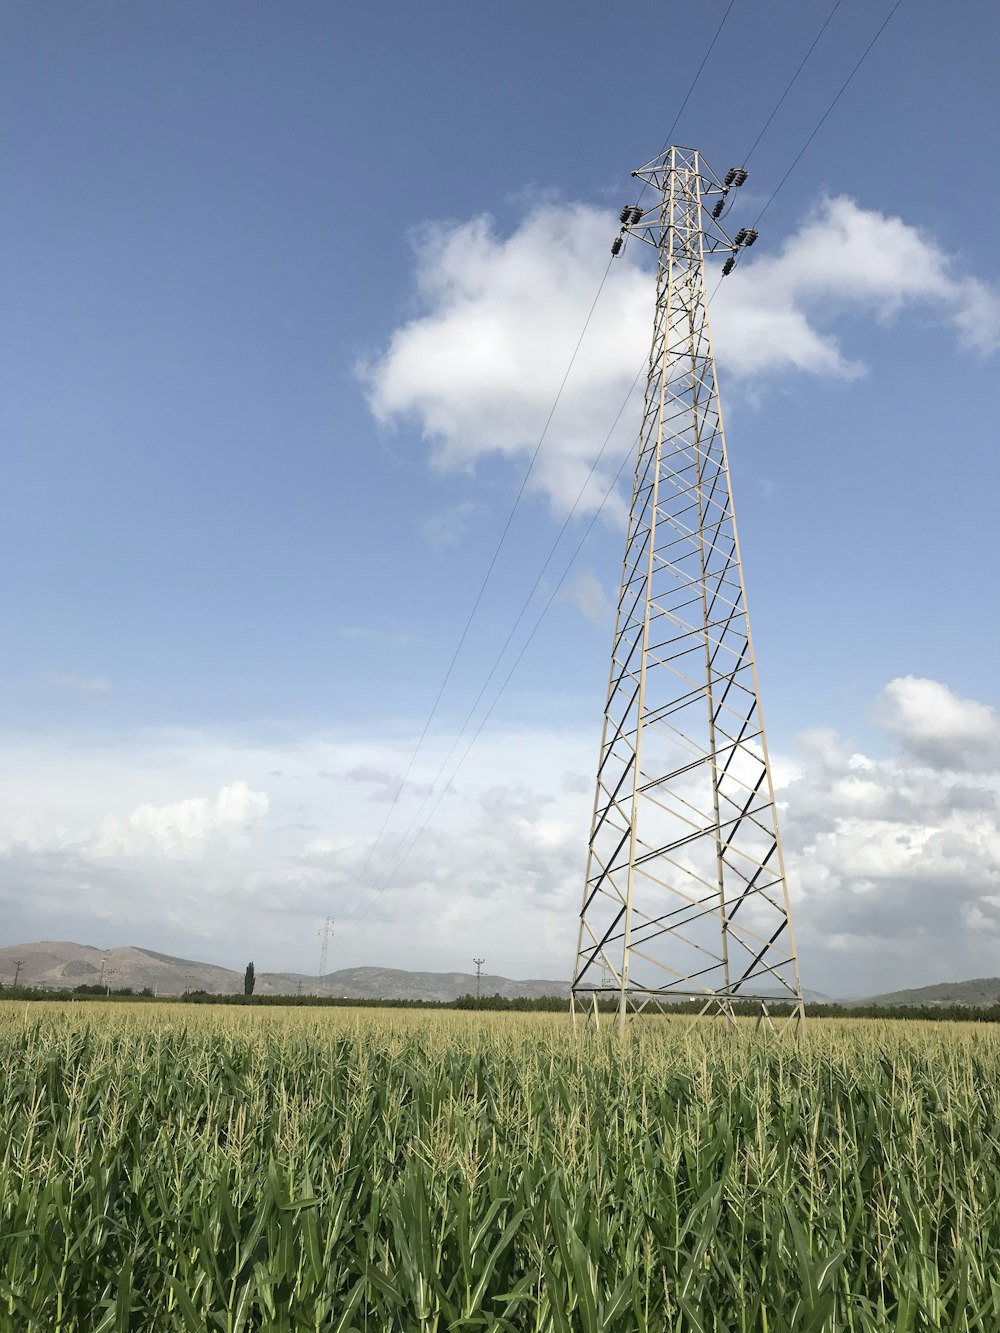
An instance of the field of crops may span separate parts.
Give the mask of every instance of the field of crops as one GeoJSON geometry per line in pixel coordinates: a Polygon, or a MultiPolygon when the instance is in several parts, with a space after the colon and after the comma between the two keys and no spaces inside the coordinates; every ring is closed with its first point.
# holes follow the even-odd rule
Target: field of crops
{"type": "Polygon", "coordinates": [[[546,1016],[479,1015],[0,1004],[0,1329],[6,1332],[198,1330],[672,1330],[783,1333],[829,1330],[1000,1330],[1000,1035],[991,1025],[814,1022],[801,1045],[692,1029],[681,1020],[649,1021],[622,1050],[607,1034],[572,1037],[564,1021],[546,1016]]]}

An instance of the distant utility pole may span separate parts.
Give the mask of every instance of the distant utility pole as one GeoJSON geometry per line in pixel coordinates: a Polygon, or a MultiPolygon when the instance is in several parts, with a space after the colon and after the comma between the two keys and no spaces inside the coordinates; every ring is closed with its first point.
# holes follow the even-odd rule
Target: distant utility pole
{"type": "Polygon", "coordinates": [[[105,978],[106,956],[102,955],[99,986],[103,987],[105,978]]]}
{"type": "Polygon", "coordinates": [[[15,960],[15,974],[13,986],[17,988],[20,971],[23,965],[23,960],[15,960]]]}
{"type": "Polygon", "coordinates": [[[334,933],[334,922],[332,917],[326,916],[324,925],[318,932],[322,939],[319,966],[319,977],[321,981],[327,969],[329,942],[334,933]]]}
{"type": "Polygon", "coordinates": [[[473,958],[476,965],[476,993],[477,1005],[481,997],[481,972],[482,966],[486,960],[481,958],[473,958]]]}

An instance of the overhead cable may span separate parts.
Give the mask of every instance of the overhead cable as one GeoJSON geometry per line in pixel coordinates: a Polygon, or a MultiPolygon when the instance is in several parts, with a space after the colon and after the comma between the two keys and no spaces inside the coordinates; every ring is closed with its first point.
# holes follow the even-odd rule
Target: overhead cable
{"type": "Polygon", "coordinates": [[[836,0],[833,6],[771,112],[750,148],[744,157],[742,165],[745,167],[764,136],[800,75],[827,28],[842,4],[844,0],[836,0]]]}
{"type": "MultiPolygon", "coordinates": [[[[367,898],[362,899],[362,910],[355,919],[360,921],[369,911],[373,901],[386,890],[421,837],[493,713],[497,703],[531,643],[545,615],[550,608],[616,486],[623,470],[632,453],[631,445],[599,507],[597,508],[563,572],[456,766],[441,790],[423,823],[407,846],[404,843],[415,826],[426,803],[430,797],[466,731],[508,647],[602,458],[614,430],[635,388],[646,364],[645,358],[617,414],[610,431],[472,707],[467,716],[431,786],[431,789],[401,839],[394,864],[379,876],[369,891],[367,898]]],[[[755,228],[837,104],[868,56],[903,0],[897,0],[756,218],[755,228]]],[[[837,0],[751,147],[746,160],[756,149],[843,0],[837,0]]],[[[702,70],[736,1],[731,0],[667,136],[667,146],[702,70]]],[[[708,305],[717,294],[721,280],[716,285],[708,299],[708,305]]],[[[375,849],[373,845],[365,864],[367,866],[375,849]]],[[[602,288],[607,277],[607,269],[602,280],[602,288]]],[[[524,482],[519,493],[518,500],[524,488],[524,482]]],[[[553,414],[550,412],[546,427],[553,414]]],[[[537,457],[538,447],[532,460],[537,457]]]]}
{"type": "MultiPolygon", "coordinates": [[[[398,859],[381,883],[374,887],[355,920],[356,924],[365,918],[374,902],[390,885],[432,820],[435,813],[475,745],[569,574],[605,506],[615,490],[622,474],[632,457],[633,447],[631,442],[600,504],[593,514],[563,571],[538,615],[530,631],[459,760],[438,795],[422,824],[398,859]]],[[[618,413],[619,418],[631,396],[632,389],[618,413]]],[[[646,369],[645,358],[639,373],[646,369]]],[[[631,388],[638,382],[638,374],[631,388]]]]}
{"type": "Polygon", "coordinates": [[[755,228],[767,211],[773,201],[788,179],[863,64],[902,3],[902,0],[895,0],[893,6],[823,114],[764,205],[754,222],[755,228]]]}
{"type": "MultiPolygon", "coordinates": [[[[561,398],[610,271],[610,261],[600,281],[578,339],[535,448],[452,656],[409,761],[384,818],[381,826],[350,891],[353,898],[366,873],[376,850],[381,843],[414,764],[423,745],[451,677],[523,496],[540,450],[561,398]]],[[[736,1],[730,0],[728,6],[712,38],[668,132],[668,142],[695,88],[736,1]]]]}
{"type": "MultiPolygon", "coordinates": [[[[645,356],[607,433],[601,449],[596,457],[530,590],[524,600],[516,618],[457,734],[431,783],[430,788],[401,838],[396,856],[402,848],[431,798],[469,726],[514,637],[571,522],[607,450],[615,430],[647,366],[645,356]]],[[[624,465],[631,455],[632,442],[627,453],[594,516],[602,511],[616,486],[624,465]]],[[[388,884],[381,882],[389,871],[383,871],[375,880],[370,891],[379,894],[388,884]]],[[[581,540],[557,587],[561,586],[583,544],[581,540]]],[[[523,657],[523,652],[538,626],[538,621],[518,655],[517,662],[523,657]]],[[[458,770],[457,766],[443,790],[447,790],[458,770]]],[[[491,712],[504,687],[502,685],[488,712],[491,712]]],[[[436,809],[442,797],[438,797],[431,812],[436,809]]],[[[593,527],[593,519],[588,526],[586,536],[593,527]]],[[[483,729],[481,724],[475,736],[483,729]]],[[[551,604],[551,597],[545,609],[551,604]]]]}
{"type": "Polygon", "coordinates": [[[609,261],[590,306],[587,315],[539,437],[467,617],[445,673],[423,725],[420,735],[376,837],[352,886],[351,895],[356,894],[359,886],[384,835],[431,725],[452,675],[524,494],[535,464],[572,370],[607,279],[611,265],[609,261]]]}

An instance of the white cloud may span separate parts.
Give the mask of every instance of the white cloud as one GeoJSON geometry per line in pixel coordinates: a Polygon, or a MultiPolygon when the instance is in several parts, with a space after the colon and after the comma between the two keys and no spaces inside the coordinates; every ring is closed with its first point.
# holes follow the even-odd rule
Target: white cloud
{"type": "Polygon", "coordinates": [[[111,682],[103,677],[88,677],[66,673],[52,673],[47,678],[51,683],[61,688],[79,691],[85,693],[105,693],[111,690],[111,682]]]}
{"type": "Polygon", "coordinates": [[[844,355],[836,338],[826,329],[836,315],[854,309],[887,321],[909,304],[924,303],[954,327],[962,344],[984,354],[1000,348],[1000,297],[995,290],[973,279],[955,275],[955,261],[919,229],[841,196],[825,199],[776,255],[746,255],[733,275],[723,284],[712,317],[719,359],[737,375],[749,377],[790,370],[851,377],[864,368],[844,355]]]}
{"type": "Polygon", "coordinates": [[[895,737],[909,754],[936,767],[953,770],[1000,771],[1000,717],[994,709],[980,702],[960,698],[945,685],[933,680],[908,676],[891,681],[885,688],[876,703],[876,715],[882,726],[895,737]]]}
{"type": "Polygon", "coordinates": [[[220,788],[213,798],[196,797],[165,805],[144,804],[137,807],[125,818],[110,817],[105,820],[91,848],[95,855],[104,857],[155,854],[187,856],[200,854],[212,838],[219,836],[232,838],[268,813],[270,802],[266,793],[253,790],[242,780],[220,788]]]}
{"type": "MultiPolygon", "coordinates": [[[[511,237],[499,237],[491,218],[423,229],[416,243],[417,287],[424,314],[396,330],[385,353],[361,369],[371,408],[380,422],[414,418],[432,445],[432,461],[441,468],[462,469],[489,452],[513,457],[534,449],[606,264],[613,229],[605,212],[581,205],[543,205],[531,211],[511,237]]],[[[638,266],[618,265],[602,296],[567,390],[538,458],[535,484],[562,505],[576,497],[607,428],[639,367],[648,344],[649,278],[638,266]]],[[[614,470],[592,491],[595,508],[614,470]]]]}
{"type": "Polygon", "coordinates": [[[408,647],[412,639],[409,633],[390,624],[367,624],[363,625],[346,625],[339,628],[340,636],[350,642],[395,648],[408,647]]]}
{"type": "Polygon", "coordinates": [[[8,737],[0,748],[0,895],[8,930],[23,939],[65,934],[71,927],[92,940],[125,928],[131,941],[160,948],[164,930],[183,938],[184,953],[237,963],[246,954],[261,966],[316,970],[315,923],[329,913],[338,919],[337,966],[367,964],[459,969],[488,942],[492,965],[512,975],[557,974],[567,966],[565,903],[579,894],[579,828],[586,824],[587,791],[563,790],[560,775],[590,767],[596,740],[548,729],[486,736],[396,875],[400,840],[450,746],[450,737],[429,741],[410,777],[412,800],[400,804],[386,837],[359,879],[386,809],[370,802],[371,791],[385,792],[404,770],[416,736],[410,733],[376,742],[309,735],[261,745],[197,733],[166,733],[111,742],[8,737]],[[174,789],[216,790],[217,796],[177,802],[161,794],[174,789]],[[125,817],[107,811],[128,808],[138,791],[147,797],[125,817]],[[235,771],[246,776],[237,784],[219,778],[235,771]],[[556,792],[543,790],[550,765],[556,792]]]}
{"type": "MultiPolygon", "coordinates": [[[[490,453],[523,460],[534,450],[603,271],[616,225],[613,216],[589,206],[549,202],[534,208],[508,237],[500,236],[491,218],[426,227],[416,240],[416,285],[422,313],[393,332],[387,348],[360,369],[371,409],[381,423],[414,422],[431,445],[433,462],[439,468],[464,469],[490,453]]],[[[711,312],[717,356],[729,372],[751,382],[790,372],[847,378],[863,373],[863,366],[843,350],[830,328],[843,312],[868,313],[883,321],[917,303],[953,327],[961,343],[985,354],[1000,347],[1000,299],[993,288],[957,272],[955,261],[919,229],[843,197],[824,200],[775,254],[767,255],[763,239],[722,285],[711,312]]],[[[636,242],[614,266],[539,456],[532,483],[563,513],[571,505],[648,350],[653,294],[650,273],[637,262],[645,248],[636,242]]],[[[583,508],[596,508],[615,468],[604,464],[583,508]]],[[[620,427],[623,445],[636,426],[631,409],[620,427]]]]}
{"type": "Polygon", "coordinates": [[[996,713],[984,704],[959,698],[941,682],[904,676],[888,683],[878,699],[874,715],[898,746],[898,753],[886,759],[868,758],[831,731],[810,732],[800,739],[800,762],[779,789],[786,851],[796,886],[796,924],[806,960],[810,953],[847,993],[861,993],[995,973],[1000,921],[991,904],[1000,890],[1000,751],[996,713]]]}
{"type": "Polygon", "coordinates": [[[481,506],[472,501],[459,503],[439,513],[429,516],[422,521],[420,527],[425,537],[432,546],[441,548],[453,545],[461,540],[471,528],[474,515],[480,510],[481,506]]]}
{"type": "Polygon", "coordinates": [[[583,573],[564,584],[559,598],[570,603],[595,625],[605,628],[610,626],[612,614],[611,603],[600,581],[591,573],[583,573]]]}
{"type": "Polygon", "coordinates": [[[372,787],[369,797],[370,801],[393,802],[405,796],[428,796],[432,789],[431,784],[403,781],[402,773],[391,773],[370,765],[360,765],[346,772],[343,776],[345,780],[372,787]]]}

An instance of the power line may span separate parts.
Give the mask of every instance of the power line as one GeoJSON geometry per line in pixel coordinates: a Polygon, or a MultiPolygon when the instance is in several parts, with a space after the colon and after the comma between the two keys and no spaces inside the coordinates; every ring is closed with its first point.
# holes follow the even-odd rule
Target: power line
{"type": "Polygon", "coordinates": [[[876,44],[879,38],[901,5],[903,0],[896,0],[891,9],[860,57],[787,170],[778,183],[758,215],[754,223],[756,227],[814,139],[876,44]]]}
{"type": "Polygon", "coordinates": [[[607,501],[613,492],[622,473],[632,457],[633,448],[631,443],[601,504],[592,517],[563,572],[538,616],[528,636],[517,655],[465,750],[420,828],[386,880],[371,897],[356,920],[362,920],[375,900],[389,885],[429,825],[437,809],[482,733],[503,693],[528,649],[592,530],[607,501]]]}
{"type": "Polygon", "coordinates": [[[700,78],[702,73],[735,4],[735,0],[731,0],[721,20],[687,91],[673,122],[668,131],[661,153],[670,145],[674,131],[700,78]]]}
{"type": "MultiPolygon", "coordinates": [[[[497,669],[553,557],[606,450],[612,434],[642,373],[643,365],[638,372],[597,457],[519,612],[517,617],[494,662],[487,677],[438,773],[431,784],[431,790],[403,835],[400,844],[404,842],[456,749],[497,669]]],[[[743,160],[746,164],[761,141],[843,1],[835,0],[834,4],[790,79],[743,160]]],[[[725,12],[669,130],[665,142],[668,146],[673,132],[728,18],[736,0],[732,0],[725,12]]],[[[721,282],[720,277],[709,298],[709,305],[716,294],[721,282]]]]}
{"type": "MultiPolygon", "coordinates": [[[[533,599],[536,592],[605,454],[619,422],[646,367],[646,358],[644,358],[606,435],[602,446],[577,494],[576,498],[535,579],[502,646],[497,654],[489,672],[436,774],[427,793],[401,837],[397,855],[418,821],[467,730],[489,686],[501,664],[504,656],[533,599]]],[[[388,867],[374,881],[369,891],[378,893],[385,887],[381,882],[388,872],[388,867]]],[[[598,510],[603,509],[623,470],[620,466],[610,490],[606,493],[598,510]]]]}
{"type": "MultiPolygon", "coordinates": [[[[601,279],[581,332],[500,536],[460,637],[405,771],[388,808],[381,827],[352,886],[351,897],[355,895],[382,840],[447,687],[496,564],[567,382],[611,268],[612,258],[601,279]]],[[[728,5],[675,116],[667,135],[665,147],[668,143],[712,53],[736,1],[730,0],[728,5]]]]}
{"type": "Polygon", "coordinates": [[[528,465],[461,633],[405,771],[386,813],[381,827],[352,886],[351,895],[355,895],[383,838],[417,757],[422,747],[458,660],[523,496],[541,448],[552,421],[608,277],[613,259],[608,263],[600,282],[528,465]]]}
{"type": "MultiPolygon", "coordinates": [[[[545,562],[508,635],[472,708],[467,716],[432,785],[431,789],[401,839],[397,853],[398,860],[378,877],[370,890],[367,898],[362,900],[362,909],[355,920],[360,921],[367,913],[374,901],[390,884],[422,835],[465,761],[485,726],[506,686],[524,655],[540,624],[565,580],[583,545],[589,536],[597,517],[603,509],[616,485],[627,460],[631,455],[631,446],[601,504],[594,515],[555,588],[547,601],[507,675],[463,754],[444,787],[437,797],[426,819],[408,846],[404,846],[408,837],[453,755],[498,667],[503,656],[555,552],[578,505],[583,493],[586,489],[606,449],[612,434],[633,392],[645,365],[644,361],[621,406],[599,454],[579,494],[575,503],[547,557],[545,562]]],[[[891,11],[868,45],[860,58],[830,104],[765,205],[757,219],[758,222],[784,183],[815,137],[822,125],[831,113],[845,90],[862,65],[878,39],[902,1],[897,0],[891,11]]],[[[751,154],[759,143],[764,133],[791,89],[840,5],[841,0],[837,0],[796,70],[751,148],[751,154]]],[[[735,0],[731,1],[711,43],[713,47],[722,27],[732,8],[735,0]]],[[[709,305],[716,294],[723,279],[719,278],[709,298],[709,305]]],[[[671,135],[680,115],[680,111],[671,128],[671,135]]],[[[693,89],[693,82],[682,108],[693,89]]],[[[704,59],[699,72],[704,66],[704,59]]]]}
{"type": "MultiPolygon", "coordinates": [[[[673,134],[700,78],[702,73],[735,4],[735,0],[730,1],[714,34],[668,131],[660,152],[665,151],[670,145],[673,134]]],[[[641,201],[648,187],[645,182],[636,202],[641,201]]]]}
{"type": "MultiPolygon", "coordinates": [[[[405,842],[461,740],[498,667],[554,555],[605,450],[646,364],[644,360],[581,490],[534,583],[476,699],[418,811],[400,840],[397,865],[376,878],[355,919],[360,921],[400,869],[430,821],[472,749],[555,598],[614,489],[631,453],[631,447],[551,594],[466,749],[410,845],[404,850],[405,842]]],[[[609,272],[611,264],[606,269],[522,483],[436,699],[380,831],[370,850],[352,891],[356,891],[383,836],[453,670],[519,504],[609,272]]],[[[903,0],[897,0],[759,213],[754,226],[760,221],[850,84],[903,0]]],[[[743,161],[750,159],[843,1],[837,0],[793,74],[743,161]]],[[[730,1],[669,130],[666,141],[667,146],[736,1],[730,1]]],[[[709,298],[709,303],[718,290],[721,278],[709,298]]]]}
{"type": "MultiPolygon", "coordinates": [[[[836,0],[833,6],[771,111],[750,148],[742,160],[745,167],[775,118],[778,112],[794,86],[827,28],[844,1],[836,0]]],[[[733,6],[732,2],[725,12],[706,55],[706,60],[717,40],[733,6]]],[[[675,128],[680,118],[679,112],[662,147],[661,154],[669,145],[675,128]]],[[[705,63],[704,59],[681,106],[683,110],[705,63]]],[[[639,195],[639,201],[648,188],[648,184],[644,183],[639,195]]]]}
{"type": "MultiPolygon", "coordinates": [[[[893,6],[799,151],[758,214],[753,224],[753,229],[757,226],[832,112],[903,1],[895,0],[893,6]]],[[[771,114],[764,128],[771,123],[777,110],[787,95],[826,28],[843,0],[838,0],[834,6],[771,114]]],[[[752,146],[750,152],[754,151],[763,136],[763,129],[752,146]]],[[[743,250],[737,252],[733,267],[738,266],[743,250]]],[[[718,282],[711,296],[718,290],[718,282]]]]}
{"type": "MultiPolygon", "coordinates": [[[[631,442],[600,504],[592,516],[561,575],[537,617],[533,626],[459,760],[420,827],[405,850],[401,847],[397,862],[383,878],[383,882],[374,886],[356,919],[356,924],[365,917],[376,899],[387,888],[401,868],[432,820],[434,815],[476,743],[554,601],[608,501],[615,490],[623,471],[631,460],[634,446],[631,442]]],[[[647,362],[644,358],[639,374],[646,369],[647,362]]],[[[627,397],[617,416],[620,416],[627,402],[627,397]]],[[[628,398],[636,385],[634,380],[628,398]]]]}
{"type": "Polygon", "coordinates": [[[760,131],[750,149],[744,157],[742,165],[745,167],[764,136],[800,75],[827,28],[842,4],[844,0],[835,0],[833,7],[819,30],[760,131]]]}

